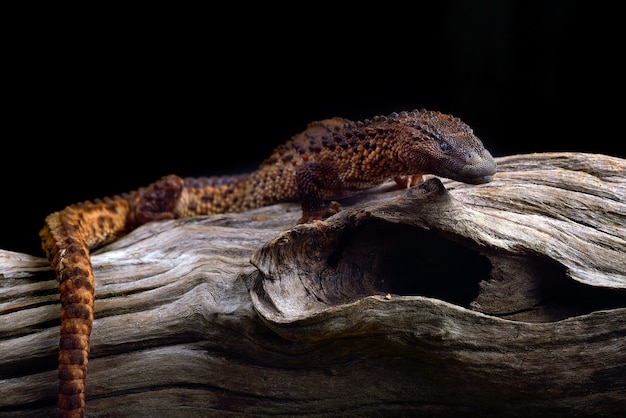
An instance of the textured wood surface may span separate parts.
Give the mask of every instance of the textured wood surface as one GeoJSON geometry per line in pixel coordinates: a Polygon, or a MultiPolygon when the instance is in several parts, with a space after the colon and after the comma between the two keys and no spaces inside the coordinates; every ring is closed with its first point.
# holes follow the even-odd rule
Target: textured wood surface
{"type": "MultiPolygon", "coordinates": [[[[87,416],[307,416],[480,415],[484,416],[589,415],[620,416],[626,407],[626,160],[602,155],[571,153],[548,153],[499,157],[499,171],[494,181],[477,187],[433,178],[417,189],[399,190],[390,184],[342,202],[344,210],[326,221],[294,226],[301,214],[297,204],[282,204],[243,213],[149,223],[92,255],[96,281],[96,314],[87,382],[87,416]]],[[[59,303],[55,279],[44,258],[0,250],[0,416],[53,416],[56,412],[59,303]]]]}

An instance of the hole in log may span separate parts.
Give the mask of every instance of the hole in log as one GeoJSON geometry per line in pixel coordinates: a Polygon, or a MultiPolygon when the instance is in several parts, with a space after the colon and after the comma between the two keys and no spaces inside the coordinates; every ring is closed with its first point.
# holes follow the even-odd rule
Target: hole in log
{"type": "Polygon", "coordinates": [[[543,309],[550,313],[552,320],[556,320],[587,314],[594,311],[614,309],[626,307],[626,293],[624,290],[608,288],[595,287],[578,282],[564,276],[557,276],[546,281],[543,285],[543,289],[545,293],[545,299],[539,304],[539,308],[543,309]]]}
{"type": "Polygon", "coordinates": [[[329,257],[328,262],[338,277],[340,283],[346,284],[359,278],[358,283],[350,285],[352,296],[390,293],[404,296],[417,295],[435,298],[466,307],[478,296],[479,282],[488,279],[491,266],[489,260],[478,252],[451,240],[434,231],[420,229],[404,225],[381,222],[372,222],[359,228],[348,231],[340,238],[338,246],[334,253],[329,257]]]}
{"type": "Polygon", "coordinates": [[[626,307],[626,290],[585,285],[573,279],[565,266],[549,256],[520,247],[506,249],[482,246],[466,237],[370,217],[363,217],[340,228],[330,228],[323,224],[297,228],[265,246],[251,260],[260,272],[253,287],[258,299],[256,307],[265,317],[282,321],[312,316],[333,306],[349,304],[372,295],[421,296],[441,300],[486,314],[522,322],[552,322],[597,311],[626,307]]]}
{"type": "Polygon", "coordinates": [[[513,320],[533,322],[550,322],[605,309],[613,309],[626,306],[626,292],[618,289],[599,288],[577,282],[567,275],[566,269],[559,263],[541,254],[529,253],[493,253],[487,249],[475,250],[469,241],[466,246],[436,231],[420,229],[403,224],[374,221],[357,228],[345,231],[327,262],[330,268],[322,276],[324,295],[321,300],[330,304],[345,303],[370,295],[387,293],[405,296],[419,295],[439,299],[485,313],[513,320]]]}
{"type": "Polygon", "coordinates": [[[543,255],[534,253],[516,254],[494,253],[488,255],[493,265],[489,280],[481,282],[478,297],[470,304],[473,309],[487,314],[494,315],[513,320],[529,322],[551,322],[586,314],[599,310],[612,309],[626,306],[626,292],[622,290],[590,286],[576,281],[569,277],[564,266],[552,259],[543,255]]]}

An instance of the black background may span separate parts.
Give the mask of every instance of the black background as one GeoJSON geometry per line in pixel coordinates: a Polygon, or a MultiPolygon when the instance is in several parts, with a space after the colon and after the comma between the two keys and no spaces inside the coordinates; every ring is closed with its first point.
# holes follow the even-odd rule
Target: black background
{"type": "Polygon", "coordinates": [[[0,248],[41,255],[38,232],[46,215],[75,202],[120,193],[145,185],[168,173],[184,176],[214,175],[252,169],[276,147],[313,120],[336,116],[357,120],[398,111],[426,108],[454,114],[469,124],[494,156],[520,153],[554,151],[587,151],[623,157],[622,66],[624,51],[616,1],[614,9],[590,2],[493,0],[354,4],[351,9],[320,3],[301,2],[280,6],[238,3],[192,9],[151,6],[145,9],[60,10],[23,10],[7,16],[15,25],[9,30],[3,59],[4,111],[0,248]]]}

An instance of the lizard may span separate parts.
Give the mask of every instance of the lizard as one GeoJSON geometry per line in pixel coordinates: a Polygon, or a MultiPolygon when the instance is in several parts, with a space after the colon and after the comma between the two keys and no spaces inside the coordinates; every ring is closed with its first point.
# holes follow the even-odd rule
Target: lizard
{"type": "Polygon", "coordinates": [[[311,122],[304,130],[276,148],[253,172],[237,175],[189,178],[167,175],[148,186],[120,195],[74,204],[47,216],[40,232],[42,247],[56,276],[61,302],[61,319],[58,364],[58,416],[63,417],[83,417],[85,412],[85,387],[91,332],[94,319],[95,281],[90,258],[90,252],[128,233],[142,224],[161,220],[242,211],[286,201],[299,202],[302,213],[299,224],[322,220],[342,209],[336,200],[370,188],[393,178],[401,187],[409,187],[423,180],[423,175],[430,174],[470,184],[490,183],[496,173],[497,166],[492,156],[469,126],[454,116],[436,111],[416,110],[393,113],[356,122],[338,117],[311,122]]]}

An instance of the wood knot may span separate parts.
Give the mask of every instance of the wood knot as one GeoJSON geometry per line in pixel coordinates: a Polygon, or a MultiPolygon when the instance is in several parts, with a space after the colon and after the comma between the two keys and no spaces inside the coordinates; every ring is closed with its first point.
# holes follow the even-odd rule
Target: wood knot
{"type": "Polygon", "coordinates": [[[447,190],[439,178],[434,177],[418,185],[407,190],[407,195],[413,198],[424,199],[428,199],[439,198],[444,196],[448,193],[447,190]]]}

